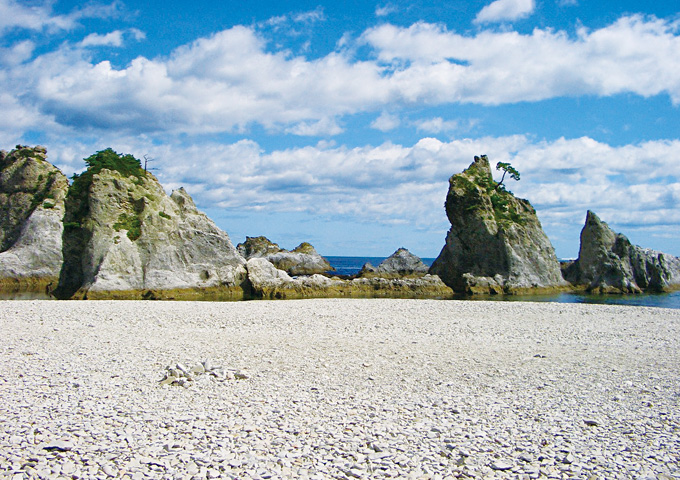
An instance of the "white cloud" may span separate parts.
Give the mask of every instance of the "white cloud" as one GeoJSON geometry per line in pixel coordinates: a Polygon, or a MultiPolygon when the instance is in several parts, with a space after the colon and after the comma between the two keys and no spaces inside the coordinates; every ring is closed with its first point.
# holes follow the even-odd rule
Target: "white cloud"
{"type": "Polygon", "coordinates": [[[510,21],[525,18],[533,13],[535,6],[535,0],[497,0],[486,6],[479,12],[474,20],[475,23],[488,23],[499,22],[508,20],[510,21]]]}
{"type": "Polygon", "coordinates": [[[102,35],[94,33],[87,36],[81,41],[80,46],[84,47],[97,46],[111,46],[118,47],[122,46],[123,42],[123,33],[120,29],[106,34],[102,35]]]}
{"type": "Polygon", "coordinates": [[[128,141],[100,142],[91,146],[71,144],[49,148],[50,158],[70,175],[80,159],[107,144],[120,152],[131,152],[140,159],[145,153],[156,159],[157,175],[167,189],[185,186],[202,209],[219,208],[235,211],[300,212],[332,218],[350,216],[360,221],[388,224],[404,223],[435,232],[448,228],[443,206],[448,187],[448,177],[467,168],[475,155],[488,154],[493,167],[498,161],[509,162],[522,173],[521,182],[507,181],[509,190],[533,203],[546,230],[569,229],[575,243],[587,209],[592,210],[612,224],[635,226],[640,225],[675,228],[680,224],[680,163],[680,141],[654,141],[616,147],[586,137],[535,142],[525,136],[518,136],[457,139],[447,142],[425,137],[412,146],[386,144],[351,148],[324,142],[314,146],[266,152],[254,141],[246,139],[230,145],[212,143],[186,146],[170,144],[158,145],[132,137],[128,141]]]}
{"type": "Polygon", "coordinates": [[[116,30],[106,34],[101,34],[93,33],[85,37],[79,44],[80,47],[96,47],[100,46],[119,47],[123,46],[124,42],[124,35],[131,35],[135,40],[139,41],[145,39],[145,34],[140,30],[134,28],[125,31],[121,30],[116,30]]]}
{"type": "Polygon", "coordinates": [[[32,56],[35,46],[34,42],[28,40],[19,42],[8,48],[0,48],[0,64],[4,66],[11,67],[17,65],[30,59],[32,56]]]}
{"type": "Polygon", "coordinates": [[[329,118],[324,118],[315,122],[301,122],[287,129],[286,132],[301,136],[317,136],[336,135],[341,133],[345,130],[336,123],[335,119],[329,118]]]}
{"type": "MultiPolygon", "coordinates": [[[[334,134],[343,131],[336,122],[344,116],[362,112],[397,111],[401,107],[473,103],[488,105],[540,100],[564,96],[595,95],[606,96],[629,92],[644,96],[667,94],[680,105],[680,38],[677,25],[664,20],[632,16],[595,31],[580,29],[573,37],[564,32],[535,29],[531,34],[483,31],[474,36],[459,35],[438,25],[420,23],[404,28],[384,24],[364,32],[359,42],[372,48],[376,58],[369,60],[357,59],[351,47],[313,60],[282,50],[270,51],[267,41],[251,27],[237,26],[176,49],[168,58],[137,58],[124,68],[114,68],[108,60],[92,64],[89,53],[82,45],[120,45],[127,34],[141,39],[144,33],[134,30],[86,37],[80,47],[66,44],[27,63],[28,49],[14,57],[25,62],[13,69],[5,92],[23,99],[64,126],[79,129],[111,129],[125,131],[177,133],[244,132],[253,124],[296,134],[334,134]]],[[[385,129],[387,117],[374,124],[385,129]]]]}
{"type": "Polygon", "coordinates": [[[107,5],[93,3],[64,15],[55,15],[52,10],[53,1],[46,0],[41,3],[38,2],[32,5],[28,5],[12,0],[0,0],[0,36],[10,29],[17,29],[57,31],[73,29],[82,18],[105,18],[115,16],[122,5],[117,1],[107,5]]]}
{"type": "Polygon", "coordinates": [[[376,17],[384,17],[389,15],[394,12],[398,11],[397,7],[391,3],[387,3],[387,4],[379,6],[376,6],[375,13],[376,17]]]}
{"type": "Polygon", "coordinates": [[[453,120],[444,120],[440,117],[434,117],[434,118],[418,120],[414,122],[418,130],[423,132],[435,134],[445,132],[450,132],[458,129],[459,125],[457,121],[453,120]]]}
{"type": "Polygon", "coordinates": [[[676,34],[680,25],[655,18],[634,16],[622,18],[610,26],[592,32],[582,28],[573,39],[565,32],[535,29],[530,35],[508,32],[483,31],[473,38],[446,31],[443,26],[419,23],[407,28],[384,25],[368,30],[362,38],[375,49],[381,63],[394,66],[390,78],[391,84],[404,101],[436,104],[451,102],[479,103],[487,105],[540,100],[562,96],[595,95],[605,96],[628,92],[649,96],[666,93],[676,104],[680,102],[680,78],[676,73],[680,68],[680,37],[676,34]]]}
{"type": "Polygon", "coordinates": [[[294,15],[292,19],[296,22],[303,23],[317,22],[325,20],[325,15],[323,7],[319,6],[314,10],[300,13],[294,15]]]}
{"type": "Polygon", "coordinates": [[[398,127],[402,123],[398,115],[383,111],[380,116],[375,119],[371,124],[371,128],[373,128],[383,132],[387,132],[393,130],[398,127]]]}

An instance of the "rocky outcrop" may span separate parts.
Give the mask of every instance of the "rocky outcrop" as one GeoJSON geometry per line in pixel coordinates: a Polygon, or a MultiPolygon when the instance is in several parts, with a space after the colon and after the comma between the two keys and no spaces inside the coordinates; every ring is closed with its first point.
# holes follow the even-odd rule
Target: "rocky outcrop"
{"type": "Polygon", "coordinates": [[[64,214],[64,201],[68,187],[68,180],[58,169],[46,161],[46,148],[39,146],[33,148],[17,145],[16,149],[8,153],[4,151],[0,152],[0,289],[18,291],[42,291],[57,284],[62,261],[62,218],[64,214]]]}
{"type": "Polygon", "coordinates": [[[399,248],[396,252],[382,262],[377,267],[373,267],[370,263],[366,263],[359,272],[358,277],[365,278],[379,277],[386,278],[421,277],[428,273],[429,267],[423,263],[421,259],[404,248],[399,248]]]}
{"type": "Polygon", "coordinates": [[[246,237],[246,241],[237,246],[239,253],[247,259],[258,258],[264,258],[271,262],[277,269],[284,270],[290,275],[311,275],[324,273],[334,270],[328,261],[318,253],[311,244],[304,242],[293,250],[289,251],[282,249],[275,243],[273,243],[264,236],[258,237],[246,237]]]}
{"type": "Polygon", "coordinates": [[[198,210],[185,189],[175,190],[169,197],[154,176],[140,168],[139,161],[129,155],[121,156],[109,149],[98,153],[85,161],[90,167],[73,181],[66,203],[64,246],[64,262],[56,295],[60,298],[238,298],[243,296],[242,284],[246,279],[245,261],[237,252],[226,233],[221,230],[206,216],[198,210]]]}
{"type": "Polygon", "coordinates": [[[331,278],[318,274],[293,278],[284,271],[278,269],[270,262],[263,258],[253,258],[248,261],[247,266],[250,285],[250,295],[254,298],[277,299],[312,298],[340,298],[344,297],[361,298],[450,298],[453,294],[452,290],[448,287],[436,276],[427,274],[419,278],[358,278],[350,280],[345,280],[335,277],[331,278]]]}
{"type": "Polygon", "coordinates": [[[631,244],[627,237],[614,231],[593,212],[588,211],[585,224],[580,237],[581,244],[578,259],[564,268],[565,278],[572,283],[594,293],[639,293],[643,291],[661,292],[680,288],[680,258],[649,249],[642,248],[631,244]]]}
{"type": "Polygon", "coordinates": [[[268,255],[277,253],[282,251],[278,244],[272,242],[264,236],[260,236],[256,237],[246,237],[245,242],[238,244],[237,249],[240,255],[246,259],[267,257],[268,255]]]}
{"type": "Polygon", "coordinates": [[[541,293],[567,287],[562,277],[558,260],[551,244],[544,232],[533,208],[527,200],[517,198],[493,180],[491,169],[486,156],[478,157],[464,172],[452,176],[449,181],[450,185],[446,200],[446,212],[451,225],[443,249],[429,271],[437,275],[456,292],[472,294],[498,293],[502,294],[541,293]]]}

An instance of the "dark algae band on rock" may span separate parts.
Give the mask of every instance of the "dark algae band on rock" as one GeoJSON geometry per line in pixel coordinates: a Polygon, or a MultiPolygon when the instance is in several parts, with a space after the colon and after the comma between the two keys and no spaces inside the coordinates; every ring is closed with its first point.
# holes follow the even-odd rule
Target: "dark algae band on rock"
{"type": "Polygon", "coordinates": [[[444,248],[430,268],[403,247],[376,266],[366,263],[358,274],[337,276],[329,262],[305,241],[289,252],[265,237],[249,237],[235,248],[227,234],[197,208],[188,193],[181,187],[168,196],[156,178],[135,157],[105,149],[85,159],[87,170],[74,176],[70,188],[66,177],[46,160],[46,148],[19,146],[10,152],[0,151],[0,290],[7,292],[37,292],[63,299],[166,299],[221,300],[339,297],[388,298],[451,298],[457,295],[492,294],[524,295],[569,290],[585,290],[598,293],[635,293],[643,291],[665,291],[680,286],[680,258],[636,247],[590,212],[582,233],[579,260],[564,266],[565,281],[553,248],[529,202],[515,197],[503,182],[520,179],[520,173],[509,164],[499,162],[495,168],[503,172],[501,182],[494,181],[487,156],[478,157],[464,172],[451,176],[445,210],[451,225],[444,248]]]}
{"type": "Polygon", "coordinates": [[[517,198],[500,183],[494,182],[488,158],[484,155],[476,158],[465,171],[450,178],[445,207],[451,226],[446,238],[446,244],[430,269],[430,273],[437,275],[457,293],[484,294],[544,293],[569,287],[562,277],[559,263],[552,245],[544,232],[534,209],[527,200],[517,198]]]}

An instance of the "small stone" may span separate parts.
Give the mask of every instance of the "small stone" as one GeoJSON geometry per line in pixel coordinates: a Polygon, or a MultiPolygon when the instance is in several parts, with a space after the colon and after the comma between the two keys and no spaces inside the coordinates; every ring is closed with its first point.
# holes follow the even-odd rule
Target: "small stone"
{"type": "Polygon", "coordinates": [[[509,470],[512,468],[512,464],[509,463],[501,460],[498,460],[493,463],[489,466],[494,470],[501,471],[509,470]]]}
{"type": "Polygon", "coordinates": [[[73,444],[70,442],[62,440],[57,440],[47,444],[42,447],[44,450],[51,451],[65,452],[69,451],[73,449],[73,444]]]}

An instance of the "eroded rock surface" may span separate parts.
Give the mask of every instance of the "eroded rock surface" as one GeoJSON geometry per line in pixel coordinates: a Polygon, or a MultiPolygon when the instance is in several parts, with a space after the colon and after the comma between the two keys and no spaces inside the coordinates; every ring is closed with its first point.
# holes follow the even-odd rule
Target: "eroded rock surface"
{"type": "Polygon", "coordinates": [[[12,152],[0,152],[0,289],[28,291],[41,290],[57,283],[62,261],[62,218],[64,214],[64,201],[68,187],[68,181],[61,171],[46,161],[46,149],[40,146],[30,147],[18,145],[12,152]]]}
{"type": "Polygon", "coordinates": [[[205,215],[199,211],[186,191],[180,188],[168,196],[156,178],[126,156],[118,156],[128,162],[124,167],[100,168],[108,163],[99,160],[91,161],[94,156],[87,160],[95,164],[75,180],[66,203],[64,259],[57,295],[61,298],[146,298],[238,297],[243,295],[241,287],[246,275],[245,261],[237,252],[226,233],[221,230],[205,215]]]}
{"type": "Polygon", "coordinates": [[[430,273],[436,274],[456,292],[477,294],[498,293],[538,293],[566,287],[554,249],[542,228],[534,209],[527,200],[517,198],[494,181],[488,159],[484,156],[477,158],[464,172],[452,176],[446,202],[446,212],[451,225],[442,251],[430,269],[430,273]]]}
{"type": "Polygon", "coordinates": [[[639,293],[643,291],[659,292],[680,288],[680,258],[653,250],[633,245],[625,235],[615,232],[593,212],[588,211],[584,228],[582,230],[579,257],[575,262],[565,268],[565,278],[575,285],[583,286],[589,291],[600,293],[639,293]]]}
{"type": "Polygon", "coordinates": [[[286,271],[290,276],[319,274],[335,270],[326,259],[319,254],[311,244],[304,242],[291,251],[280,248],[278,244],[272,242],[264,236],[257,237],[246,237],[246,241],[236,246],[239,252],[245,259],[260,258],[264,258],[271,262],[276,268],[286,271]]]}

